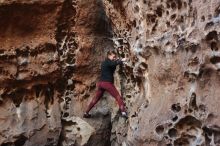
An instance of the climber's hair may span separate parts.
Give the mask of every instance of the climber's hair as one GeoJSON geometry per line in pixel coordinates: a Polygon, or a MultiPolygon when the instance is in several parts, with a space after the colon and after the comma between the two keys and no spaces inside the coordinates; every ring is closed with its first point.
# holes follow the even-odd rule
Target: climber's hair
{"type": "Polygon", "coordinates": [[[110,50],[108,51],[107,52],[107,57],[110,55],[115,54],[113,55],[117,55],[117,54],[114,50],[110,50]]]}

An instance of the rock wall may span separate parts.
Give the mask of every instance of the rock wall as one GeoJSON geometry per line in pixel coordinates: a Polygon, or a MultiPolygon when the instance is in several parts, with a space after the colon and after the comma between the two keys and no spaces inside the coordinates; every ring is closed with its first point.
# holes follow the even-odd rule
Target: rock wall
{"type": "Polygon", "coordinates": [[[60,0],[0,0],[0,112],[0,146],[37,146],[41,145],[78,146],[82,145],[95,146],[155,146],[173,146],[192,146],[196,145],[211,146],[220,145],[219,97],[220,55],[218,49],[220,45],[220,0],[160,0],[156,1],[150,0],[60,0]],[[128,57],[128,61],[125,65],[118,67],[115,76],[115,84],[125,100],[129,116],[127,120],[120,116],[116,102],[109,94],[105,93],[102,99],[91,111],[93,118],[89,119],[81,118],[88,103],[95,94],[96,88],[96,83],[99,78],[101,61],[105,58],[105,52],[114,47],[121,57],[128,57]]]}
{"type": "Polygon", "coordinates": [[[111,39],[112,35],[111,29],[104,9],[103,2],[99,0],[82,1],[66,0],[55,0],[51,1],[39,0],[28,1],[28,0],[4,0],[0,2],[0,16],[1,22],[0,31],[0,86],[0,145],[5,146],[19,146],[23,145],[30,146],[52,146],[61,145],[65,146],[76,145],[107,145],[110,143],[111,121],[111,117],[109,113],[110,106],[106,105],[106,95],[101,103],[101,107],[93,111],[98,114],[93,119],[89,120],[82,119],[82,115],[89,101],[95,94],[96,81],[100,72],[100,64],[104,57],[105,52],[112,47],[113,43],[111,39]]]}
{"type": "MultiPolygon", "coordinates": [[[[115,46],[119,47],[119,53],[129,58],[129,63],[125,66],[122,78],[124,79],[123,88],[123,93],[126,100],[130,116],[128,123],[125,145],[166,145],[185,146],[204,145],[209,146],[220,145],[219,136],[220,129],[219,126],[220,121],[218,109],[219,99],[219,92],[218,88],[220,84],[219,75],[219,67],[220,27],[220,0],[214,0],[210,1],[202,0],[160,0],[156,1],[150,0],[140,0],[116,1],[106,0],[105,3],[106,12],[112,22],[115,46]]],[[[119,125],[116,122],[116,127],[111,130],[117,130],[119,125]]],[[[116,139],[124,137],[120,135],[116,139]]]]}

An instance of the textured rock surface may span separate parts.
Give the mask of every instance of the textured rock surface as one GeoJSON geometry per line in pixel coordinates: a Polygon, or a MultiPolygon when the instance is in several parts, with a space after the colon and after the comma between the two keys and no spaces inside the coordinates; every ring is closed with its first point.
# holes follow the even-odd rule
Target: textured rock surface
{"type": "Polygon", "coordinates": [[[75,145],[102,146],[134,146],[172,145],[179,146],[198,145],[211,146],[220,145],[220,129],[219,100],[220,90],[218,90],[220,83],[220,55],[219,51],[220,43],[220,0],[209,1],[205,0],[126,0],[52,0],[0,0],[0,110],[0,145],[5,146],[30,146],[45,145],[50,146],[54,145],[67,146],[75,145]],[[115,77],[115,85],[125,99],[129,114],[128,121],[118,115],[118,108],[114,100],[108,93],[104,94],[103,98],[91,112],[93,115],[93,119],[83,119],[82,115],[88,103],[95,94],[96,86],[100,71],[100,62],[104,59],[106,51],[115,46],[120,56],[129,58],[128,63],[118,68],[115,77]]]}
{"type": "MultiPolygon", "coordinates": [[[[219,40],[220,32],[220,0],[209,1],[203,0],[188,1],[182,0],[162,0],[158,1],[144,0],[129,0],[127,1],[105,1],[106,12],[112,22],[114,34],[115,45],[121,47],[121,54],[130,58],[130,61],[125,68],[123,80],[125,80],[123,94],[126,99],[130,115],[126,139],[128,145],[219,145],[220,118],[218,104],[219,106],[219,92],[218,88],[220,84],[219,75],[219,49],[220,44],[219,40]]],[[[122,135],[118,135],[116,139],[120,139],[122,135]]],[[[111,130],[118,129],[117,126],[111,130]]]]}
{"type": "Polygon", "coordinates": [[[106,28],[108,24],[103,5],[101,1],[91,0],[89,5],[87,1],[58,0],[56,1],[34,0],[36,1],[19,0],[13,1],[1,1],[0,9],[1,29],[0,38],[0,86],[1,101],[0,111],[0,144],[4,146],[14,145],[19,146],[23,145],[32,146],[46,145],[50,146],[55,145],[63,145],[67,146],[74,145],[84,145],[87,143],[90,145],[106,145],[110,142],[111,122],[111,117],[108,113],[109,107],[105,106],[106,109],[100,108],[107,104],[106,99],[101,102],[102,106],[94,113],[101,113],[94,116],[93,120],[85,121],[82,117],[83,112],[86,107],[88,102],[95,93],[95,83],[100,71],[99,66],[105,52],[104,48],[112,46],[112,41],[107,38],[111,36],[111,29],[106,28]]]}

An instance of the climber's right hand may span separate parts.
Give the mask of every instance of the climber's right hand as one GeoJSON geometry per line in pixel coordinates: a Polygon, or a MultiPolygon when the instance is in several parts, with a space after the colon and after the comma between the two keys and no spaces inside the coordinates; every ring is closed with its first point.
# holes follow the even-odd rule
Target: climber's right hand
{"type": "Polygon", "coordinates": [[[127,60],[127,58],[122,58],[121,60],[122,62],[126,62],[127,60]]]}

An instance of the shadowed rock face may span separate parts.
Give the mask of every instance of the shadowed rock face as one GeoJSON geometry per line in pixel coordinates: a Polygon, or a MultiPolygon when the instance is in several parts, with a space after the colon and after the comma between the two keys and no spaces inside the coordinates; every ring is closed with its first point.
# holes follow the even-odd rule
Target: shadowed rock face
{"type": "Polygon", "coordinates": [[[83,145],[94,146],[131,146],[135,145],[148,146],[158,145],[163,146],[179,146],[200,145],[209,146],[220,145],[219,95],[220,75],[220,55],[219,51],[220,43],[220,0],[207,1],[203,0],[188,1],[184,0],[103,0],[32,0],[0,0],[0,112],[0,146],[30,146],[34,145],[57,146],[83,145]],[[105,93],[102,99],[92,110],[93,119],[83,119],[82,115],[88,103],[95,94],[97,82],[99,78],[101,61],[105,58],[105,53],[114,46],[120,57],[125,57],[129,59],[127,63],[117,68],[115,76],[115,85],[125,100],[129,115],[129,120],[119,117],[117,104],[109,94],[105,93]]]}

